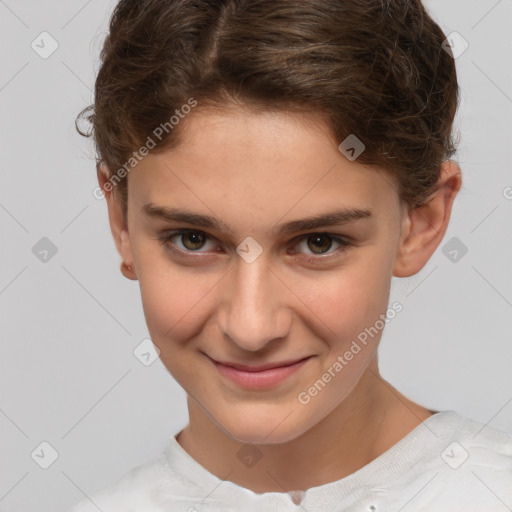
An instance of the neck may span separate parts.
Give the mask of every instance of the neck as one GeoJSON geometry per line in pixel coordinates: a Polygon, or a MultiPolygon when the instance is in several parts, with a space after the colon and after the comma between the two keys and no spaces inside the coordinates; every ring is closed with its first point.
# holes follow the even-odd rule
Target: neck
{"type": "Polygon", "coordinates": [[[254,465],[248,468],[236,455],[246,444],[232,438],[219,427],[196,402],[188,397],[189,423],[177,437],[179,444],[208,471],[221,479],[226,479],[257,493],[302,490],[340,480],[366,465],[389,449],[433,413],[406,398],[380,377],[376,364],[368,368],[348,397],[320,422],[297,438],[282,444],[268,444],[255,446],[262,458],[254,465]]]}

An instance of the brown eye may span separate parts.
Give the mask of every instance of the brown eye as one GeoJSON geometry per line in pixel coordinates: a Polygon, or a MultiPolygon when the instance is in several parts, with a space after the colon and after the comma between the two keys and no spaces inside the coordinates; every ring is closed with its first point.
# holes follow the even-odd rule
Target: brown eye
{"type": "Polygon", "coordinates": [[[300,259],[306,263],[315,264],[325,263],[335,258],[345,255],[353,245],[351,241],[341,237],[327,233],[311,233],[301,237],[292,254],[298,254],[302,253],[303,255],[300,259]]]}
{"type": "Polygon", "coordinates": [[[311,249],[314,254],[321,254],[327,251],[331,248],[332,244],[332,238],[326,235],[320,234],[316,234],[308,237],[307,242],[308,248],[311,249]]]}
{"type": "Polygon", "coordinates": [[[188,233],[183,233],[180,235],[184,247],[188,250],[194,251],[195,250],[201,249],[205,242],[205,238],[204,234],[197,232],[192,232],[188,233]],[[190,243],[187,242],[189,239],[190,243]]]}
{"type": "MultiPolygon", "coordinates": [[[[354,244],[349,240],[333,235],[326,233],[311,233],[300,237],[298,243],[294,244],[295,249],[291,251],[291,254],[297,254],[302,253],[301,261],[313,264],[326,262],[332,258],[340,257],[349,251],[354,244]],[[295,250],[298,246],[299,250],[295,250]]],[[[210,242],[211,245],[210,250],[218,254],[219,250],[219,246],[212,237],[201,231],[191,230],[183,228],[172,232],[167,232],[160,234],[157,238],[163,246],[175,255],[179,257],[192,259],[199,258],[200,255],[207,256],[209,253],[203,250],[210,242]]]]}
{"type": "Polygon", "coordinates": [[[199,254],[203,253],[202,249],[210,242],[214,246],[211,237],[200,231],[195,231],[184,229],[175,231],[163,233],[157,237],[162,245],[176,253],[187,253],[191,254],[195,252],[199,254]]]}

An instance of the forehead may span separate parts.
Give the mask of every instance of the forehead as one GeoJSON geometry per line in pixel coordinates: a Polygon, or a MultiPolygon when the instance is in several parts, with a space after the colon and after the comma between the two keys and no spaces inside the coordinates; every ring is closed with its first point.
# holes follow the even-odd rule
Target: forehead
{"type": "Polygon", "coordinates": [[[160,205],[187,207],[205,212],[214,209],[230,216],[263,214],[281,218],[289,212],[313,215],[323,210],[338,208],[384,209],[395,206],[398,200],[396,182],[389,173],[381,169],[348,160],[339,150],[326,124],[319,116],[290,113],[256,112],[243,109],[226,112],[196,112],[185,119],[180,131],[180,142],[177,147],[147,156],[130,174],[129,201],[136,202],[140,209],[149,202],[160,205]]]}

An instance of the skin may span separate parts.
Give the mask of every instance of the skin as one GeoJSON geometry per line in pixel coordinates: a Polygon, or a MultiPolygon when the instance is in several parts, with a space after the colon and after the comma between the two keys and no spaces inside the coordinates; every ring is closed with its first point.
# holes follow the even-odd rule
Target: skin
{"type": "MultiPolygon", "coordinates": [[[[189,423],[177,438],[180,445],[210,473],[257,492],[303,490],[343,478],[377,458],[434,413],[408,399],[379,375],[377,351],[382,329],[367,344],[308,404],[299,403],[298,395],[319,379],[365,328],[372,326],[388,310],[391,278],[412,276],[422,269],[445,236],[454,200],[461,186],[460,168],[452,161],[444,163],[436,191],[424,206],[409,210],[400,202],[396,180],[386,171],[348,160],[339,150],[322,119],[289,113],[263,113],[237,107],[230,111],[196,111],[183,122],[180,146],[145,158],[128,175],[128,215],[126,221],[114,194],[106,193],[111,230],[128,278],[139,280],[147,328],[165,366],[187,393],[189,423]],[[303,367],[279,385],[267,390],[245,390],[223,377],[210,359],[256,365],[311,356],[303,367]],[[277,224],[318,214],[343,207],[370,209],[373,217],[346,224],[286,235],[272,235],[270,229],[277,224]],[[186,209],[219,218],[233,228],[233,234],[149,217],[141,210],[146,203],[186,209]],[[185,227],[207,235],[206,239],[176,236],[171,241],[188,255],[177,257],[157,239],[162,233],[185,227]],[[250,235],[264,251],[253,263],[246,262],[235,250],[250,235]],[[251,468],[245,466],[236,453],[248,443],[255,445],[263,457],[251,468]],[[334,239],[321,239],[318,249],[310,235],[317,232],[352,239],[354,244],[341,253],[334,239]],[[305,262],[306,257],[317,258],[317,263],[305,262]]],[[[98,169],[99,184],[103,187],[108,177],[108,169],[98,169]]]]}

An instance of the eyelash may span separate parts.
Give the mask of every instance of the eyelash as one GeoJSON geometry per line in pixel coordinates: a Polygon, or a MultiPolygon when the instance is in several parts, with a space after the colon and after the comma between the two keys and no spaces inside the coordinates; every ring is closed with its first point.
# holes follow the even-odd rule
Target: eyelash
{"type": "MultiPolygon", "coordinates": [[[[326,253],[330,256],[322,255],[312,256],[301,258],[308,263],[320,263],[328,259],[330,260],[332,256],[339,253],[344,254],[348,252],[349,248],[355,245],[350,241],[332,234],[319,232],[317,233],[311,233],[300,236],[294,245],[296,245],[303,241],[311,237],[318,236],[328,237],[333,241],[341,245],[340,247],[331,253],[326,253]]],[[[188,253],[200,253],[200,251],[193,251],[189,250],[185,251],[176,248],[175,244],[171,240],[177,236],[188,234],[201,234],[208,240],[213,238],[203,232],[198,230],[180,229],[170,232],[163,233],[157,237],[161,244],[163,246],[175,254],[186,258],[188,253]]]]}

